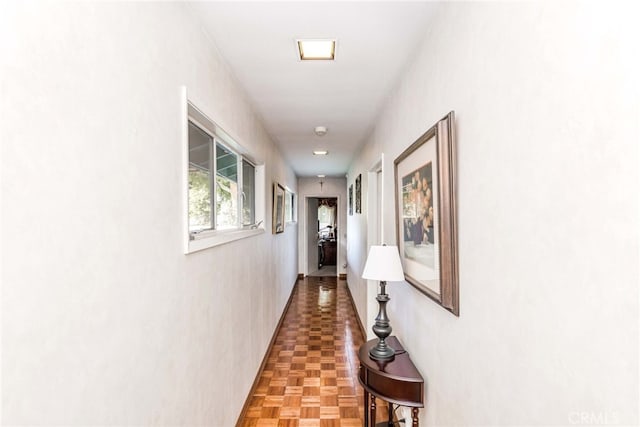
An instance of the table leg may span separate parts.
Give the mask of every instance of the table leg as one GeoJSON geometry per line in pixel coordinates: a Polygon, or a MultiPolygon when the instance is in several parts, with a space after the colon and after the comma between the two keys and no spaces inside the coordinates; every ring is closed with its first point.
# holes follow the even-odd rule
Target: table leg
{"type": "Polygon", "coordinates": [[[387,402],[388,408],[388,426],[393,426],[393,404],[389,402],[387,402]]]}
{"type": "Polygon", "coordinates": [[[376,400],[375,395],[371,394],[370,395],[370,418],[371,422],[375,427],[376,421],[376,400]]]}
{"type": "Polygon", "coordinates": [[[414,427],[418,427],[418,415],[419,409],[417,408],[412,408],[412,426],[414,427]]]}
{"type": "Polygon", "coordinates": [[[364,427],[369,427],[369,393],[365,388],[364,393],[364,427]]]}

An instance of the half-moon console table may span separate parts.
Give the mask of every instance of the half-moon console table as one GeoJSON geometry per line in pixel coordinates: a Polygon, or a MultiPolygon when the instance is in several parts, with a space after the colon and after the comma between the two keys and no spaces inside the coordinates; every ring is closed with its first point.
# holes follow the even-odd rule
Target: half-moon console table
{"type": "Polygon", "coordinates": [[[424,407],[424,380],[406,352],[394,335],[385,340],[389,346],[396,350],[395,357],[391,362],[382,362],[374,360],[369,357],[369,350],[376,345],[378,339],[371,340],[361,346],[358,354],[360,363],[359,380],[364,389],[364,426],[368,427],[371,425],[375,426],[376,414],[376,397],[389,403],[389,423],[392,423],[392,404],[395,404],[412,408],[412,426],[418,427],[418,409],[424,407]]]}

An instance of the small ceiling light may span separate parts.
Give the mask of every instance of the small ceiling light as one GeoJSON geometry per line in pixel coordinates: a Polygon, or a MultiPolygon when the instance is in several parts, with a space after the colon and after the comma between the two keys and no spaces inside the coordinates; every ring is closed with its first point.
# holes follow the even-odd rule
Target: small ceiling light
{"type": "Polygon", "coordinates": [[[315,126],[314,132],[317,136],[321,137],[325,135],[326,135],[327,131],[328,131],[326,127],[324,126],[317,126],[316,128],[315,126]]]}
{"type": "Polygon", "coordinates": [[[326,176],[323,174],[321,174],[316,176],[319,178],[323,178],[326,176]]]}
{"type": "Polygon", "coordinates": [[[335,60],[335,49],[336,43],[335,39],[323,39],[325,40],[318,39],[312,40],[306,39],[308,40],[297,40],[299,58],[302,60],[335,60]]]}
{"type": "Polygon", "coordinates": [[[314,153],[312,154],[317,155],[327,155],[328,153],[328,151],[324,150],[317,150],[312,152],[314,153]]]}

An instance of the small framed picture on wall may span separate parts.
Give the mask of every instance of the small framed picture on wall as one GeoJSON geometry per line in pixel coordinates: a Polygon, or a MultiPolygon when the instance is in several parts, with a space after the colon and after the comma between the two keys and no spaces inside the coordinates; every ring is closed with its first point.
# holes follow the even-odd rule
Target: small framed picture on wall
{"type": "Polygon", "coordinates": [[[278,183],[274,183],[273,205],[272,216],[273,214],[272,233],[275,234],[284,233],[285,215],[285,188],[278,183]]]}

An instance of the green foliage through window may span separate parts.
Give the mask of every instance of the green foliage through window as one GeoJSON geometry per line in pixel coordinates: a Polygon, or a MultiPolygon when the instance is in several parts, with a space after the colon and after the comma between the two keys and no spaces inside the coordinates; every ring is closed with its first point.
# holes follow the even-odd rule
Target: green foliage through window
{"type": "Polygon", "coordinates": [[[219,230],[239,228],[255,224],[255,167],[225,145],[218,143],[217,139],[194,123],[189,120],[189,189],[188,193],[189,231],[193,233],[214,229],[219,230]],[[215,185],[211,175],[215,176],[215,185]]]}

